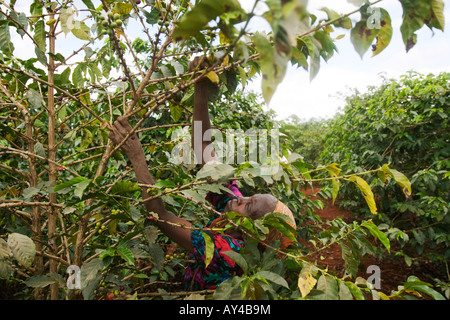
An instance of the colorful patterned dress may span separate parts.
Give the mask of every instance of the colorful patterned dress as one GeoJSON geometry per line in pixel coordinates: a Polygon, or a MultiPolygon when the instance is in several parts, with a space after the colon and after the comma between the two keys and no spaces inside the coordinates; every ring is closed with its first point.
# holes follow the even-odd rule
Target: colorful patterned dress
{"type": "MultiPolygon", "coordinates": [[[[186,290],[195,290],[214,289],[223,281],[233,276],[242,274],[241,268],[224,253],[230,250],[239,252],[243,246],[243,241],[233,238],[233,237],[208,230],[211,225],[218,217],[216,214],[205,227],[199,226],[202,230],[196,229],[191,232],[191,238],[194,252],[189,254],[189,259],[195,261],[188,264],[185,275],[184,280],[186,290]],[[214,244],[214,253],[211,261],[207,268],[205,268],[205,242],[203,233],[210,237],[214,244]]],[[[237,196],[242,196],[237,184],[234,180],[227,186],[234,194],[217,194],[209,193],[206,199],[215,207],[217,211],[222,212],[227,202],[237,196]]]]}

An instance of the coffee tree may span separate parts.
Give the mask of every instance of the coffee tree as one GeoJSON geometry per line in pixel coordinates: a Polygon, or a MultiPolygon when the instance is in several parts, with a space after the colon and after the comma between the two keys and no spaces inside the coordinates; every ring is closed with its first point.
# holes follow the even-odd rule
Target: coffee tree
{"type": "MultiPolygon", "coordinates": [[[[312,211],[323,204],[307,199],[302,192],[305,184],[320,180],[332,180],[331,195],[336,198],[341,180],[351,181],[359,188],[372,214],[378,213],[372,191],[364,179],[365,175],[381,173],[392,178],[411,194],[409,181],[396,169],[385,166],[365,172],[342,175],[337,162],[314,169],[282,145],[281,150],[286,159],[275,173],[262,176],[256,163],[222,164],[197,171],[192,164],[174,164],[171,157],[174,146],[184,141],[183,130],[189,129],[192,114],[193,84],[206,76],[211,82],[210,99],[215,126],[247,130],[257,126],[269,129],[273,127],[272,119],[259,107],[258,98],[243,91],[248,81],[258,75],[262,77],[263,99],[268,102],[285,74],[288,63],[307,69],[313,80],[322,62],[331,59],[343,34],[349,35],[356,50],[362,57],[370,48],[375,56],[389,44],[393,30],[389,13],[377,5],[383,2],[350,1],[356,5],[353,12],[341,14],[330,8],[323,8],[321,12],[309,12],[306,0],[254,1],[254,6],[246,12],[238,1],[137,0],[27,1],[10,1],[0,1],[0,130],[0,237],[0,279],[15,297],[42,299],[78,298],[90,299],[137,298],[184,296],[191,294],[174,286],[183,272],[184,252],[166,253],[174,249],[151,223],[157,216],[144,210],[139,186],[119,149],[108,140],[108,131],[117,116],[127,117],[143,143],[149,166],[158,182],[147,187],[152,197],[161,197],[171,211],[195,223],[204,222],[213,210],[205,201],[206,192],[223,192],[222,183],[231,178],[238,180],[244,192],[270,192],[290,206],[300,223],[310,219],[317,221],[317,227],[293,230],[279,217],[270,214],[261,221],[251,221],[230,213],[227,217],[231,226],[238,227],[247,235],[246,248],[242,255],[229,255],[242,267],[244,274],[226,281],[214,292],[214,298],[242,297],[247,299],[278,298],[340,299],[401,298],[412,294],[443,298],[429,285],[412,276],[399,291],[386,294],[375,290],[371,284],[355,276],[360,257],[390,249],[389,239],[371,220],[350,224],[338,220],[321,224],[312,211]],[[342,246],[347,266],[346,277],[340,278],[317,265],[309,257],[335,243],[342,246]],[[295,241],[295,232],[316,244],[312,252],[299,244],[290,252],[279,251],[276,243],[259,251],[257,245],[270,228],[276,228],[295,241]],[[210,68],[188,72],[188,62],[198,54],[209,60],[210,68]],[[29,58],[21,59],[15,55],[18,41],[29,42],[29,58]],[[271,28],[253,33],[250,28],[255,18],[264,19],[271,28]],[[71,53],[58,49],[58,43],[74,46],[71,53]],[[329,178],[315,177],[319,172],[328,172],[329,178]],[[378,239],[381,247],[374,246],[367,240],[378,239]],[[13,41],[16,33],[21,37],[13,41]]],[[[407,51],[416,45],[416,31],[425,25],[432,29],[444,29],[443,2],[439,0],[403,0],[402,35],[407,51]]]]}
{"type": "MultiPolygon", "coordinates": [[[[402,249],[397,254],[403,256],[409,265],[415,256],[432,258],[437,264],[446,264],[450,256],[448,232],[449,228],[448,205],[449,199],[448,163],[449,151],[448,144],[449,138],[447,107],[449,98],[448,73],[427,76],[414,73],[409,73],[397,81],[386,79],[384,84],[379,88],[374,88],[364,95],[357,93],[347,99],[348,103],[343,114],[336,117],[330,124],[330,129],[326,136],[322,161],[338,161],[344,171],[353,172],[367,169],[374,165],[390,164],[406,174],[412,182],[413,193],[404,195],[400,192],[396,193],[397,187],[394,183],[388,187],[391,182],[383,179],[382,175],[373,177],[369,180],[382,213],[377,218],[383,222],[388,236],[399,243],[402,249]],[[329,139],[338,135],[341,139],[329,139]]],[[[341,195],[346,195],[342,205],[351,206],[359,201],[352,195],[352,186],[346,185],[341,190],[341,195]]],[[[357,212],[356,208],[352,206],[351,211],[357,212]]]]}

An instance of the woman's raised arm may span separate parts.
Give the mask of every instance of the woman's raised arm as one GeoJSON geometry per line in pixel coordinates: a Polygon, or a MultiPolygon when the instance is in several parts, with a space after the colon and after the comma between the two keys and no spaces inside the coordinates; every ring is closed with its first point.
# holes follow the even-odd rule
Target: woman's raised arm
{"type": "MultiPolygon", "coordinates": [[[[191,223],[181,218],[166,210],[164,203],[160,197],[146,201],[150,196],[147,192],[147,188],[142,186],[141,190],[143,199],[146,209],[150,212],[154,212],[158,214],[159,218],[155,223],[164,234],[189,252],[193,251],[191,239],[191,223]]],[[[155,180],[149,171],[142,146],[136,134],[132,134],[123,144],[121,148],[127,155],[131,163],[139,184],[150,185],[154,184],[155,180]]],[[[113,129],[109,132],[109,137],[114,144],[120,144],[132,129],[125,117],[120,117],[114,122],[113,129]]]]}

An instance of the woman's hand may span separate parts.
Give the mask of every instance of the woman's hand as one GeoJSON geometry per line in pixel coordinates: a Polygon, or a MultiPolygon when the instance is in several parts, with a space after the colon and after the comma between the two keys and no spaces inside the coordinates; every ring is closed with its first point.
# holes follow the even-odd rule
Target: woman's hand
{"type": "MultiPolygon", "coordinates": [[[[113,128],[110,132],[108,136],[111,141],[116,145],[120,144],[131,131],[132,127],[130,126],[126,117],[120,117],[113,123],[113,128]]],[[[121,145],[121,149],[129,156],[139,151],[142,151],[142,147],[137,135],[134,133],[129,136],[129,138],[121,145]]]]}

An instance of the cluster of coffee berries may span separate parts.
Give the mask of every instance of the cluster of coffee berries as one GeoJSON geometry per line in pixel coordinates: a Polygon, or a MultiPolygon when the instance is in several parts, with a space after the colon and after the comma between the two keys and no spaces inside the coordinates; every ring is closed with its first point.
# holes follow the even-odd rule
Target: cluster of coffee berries
{"type": "MultiPolygon", "coordinates": [[[[117,289],[107,294],[105,298],[107,300],[112,300],[116,297],[120,295],[124,290],[125,288],[122,286],[121,285],[118,291],[117,289]]],[[[102,285],[103,286],[105,286],[104,282],[102,285]]]]}
{"type": "Polygon", "coordinates": [[[179,253],[174,253],[171,255],[168,254],[165,256],[166,260],[171,261],[174,259],[184,259],[186,256],[184,252],[180,252],[182,253],[177,254],[179,253]]]}
{"type": "Polygon", "coordinates": [[[103,225],[103,227],[100,222],[97,222],[95,226],[95,230],[96,229],[98,233],[102,233],[106,228],[107,227],[103,225]]]}
{"type": "Polygon", "coordinates": [[[112,35],[114,29],[119,28],[123,25],[122,16],[118,13],[114,13],[110,11],[109,11],[106,16],[103,14],[98,15],[98,21],[99,23],[104,29],[101,34],[105,34],[112,35]]]}
{"type": "Polygon", "coordinates": [[[116,215],[120,213],[122,211],[118,209],[114,209],[112,210],[111,211],[111,215],[116,215]]]}

